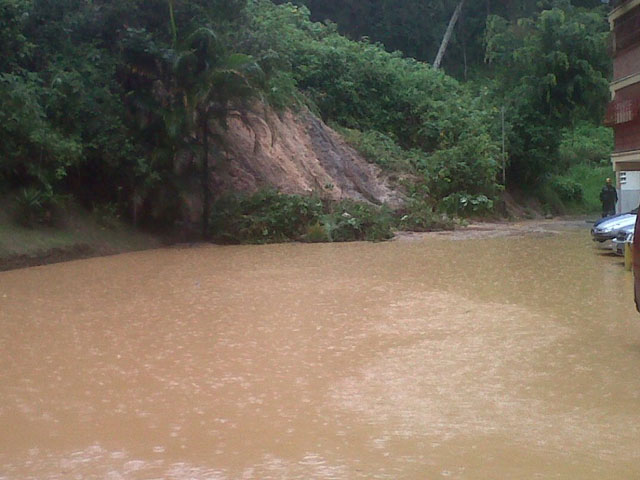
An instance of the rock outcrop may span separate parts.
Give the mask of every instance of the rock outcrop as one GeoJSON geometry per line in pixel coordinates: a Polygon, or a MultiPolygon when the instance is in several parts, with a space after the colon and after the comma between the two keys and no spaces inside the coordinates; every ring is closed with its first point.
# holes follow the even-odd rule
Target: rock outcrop
{"type": "Polygon", "coordinates": [[[216,191],[231,189],[249,192],[265,187],[273,187],[285,193],[304,194],[315,193],[323,197],[338,200],[347,198],[379,204],[385,203],[393,207],[401,205],[404,197],[390,185],[388,177],[379,167],[368,162],[342,139],[340,135],[330,128],[308,110],[297,112],[288,111],[278,114],[268,108],[261,109],[257,108],[250,112],[233,112],[228,119],[228,128],[225,134],[224,162],[213,167],[216,191]]]}

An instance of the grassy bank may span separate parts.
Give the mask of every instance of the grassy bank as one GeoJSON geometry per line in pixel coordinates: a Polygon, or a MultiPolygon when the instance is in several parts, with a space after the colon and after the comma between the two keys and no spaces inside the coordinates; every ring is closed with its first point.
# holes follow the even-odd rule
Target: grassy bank
{"type": "Polygon", "coordinates": [[[0,271],[26,267],[95,256],[106,255],[159,247],[163,242],[157,237],[137,231],[117,221],[111,222],[109,226],[105,226],[92,215],[78,209],[66,213],[55,226],[38,225],[31,227],[19,225],[11,214],[11,208],[3,208],[0,214],[0,271]]]}
{"type": "MultiPolygon", "coordinates": [[[[459,217],[442,211],[437,212],[426,199],[409,198],[403,209],[392,211],[385,207],[347,200],[332,202],[313,197],[283,194],[273,190],[263,190],[251,195],[232,194],[224,195],[214,202],[210,225],[212,242],[224,244],[258,244],[303,241],[314,242],[382,241],[392,238],[397,230],[418,232],[448,230],[467,223],[459,217]]],[[[168,243],[165,239],[138,231],[122,222],[111,213],[100,209],[91,213],[76,207],[54,208],[53,221],[23,222],[17,213],[18,209],[9,202],[0,202],[0,252],[0,271],[71,260],[160,247],[168,243]]],[[[563,203],[550,188],[546,194],[563,209],[554,213],[575,214],[593,213],[599,210],[598,194],[606,169],[578,166],[571,170],[571,180],[580,183],[584,196],[577,203],[563,203]]],[[[515,198],[506,194],[503,200],[508,216],[515,218],[529,218],[541,216],[549,205],[530,198],[535,205],[527,207],[527,197],[515,198]]],[[[496,212],[485,212],[471,217],[478,221],[496,218],[496,212]]],[[[44,217],[41,210],[36,218],[44,217]]]]}

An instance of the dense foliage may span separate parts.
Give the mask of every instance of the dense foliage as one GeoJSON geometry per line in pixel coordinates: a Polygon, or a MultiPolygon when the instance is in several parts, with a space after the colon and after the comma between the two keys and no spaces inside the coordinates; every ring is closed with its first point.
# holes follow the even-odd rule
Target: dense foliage
{"type": "MultiPolygon", "coordinates": [[[[357,40],[364,37],[383,44],[389,51],[400,51],[409,57],[428,62],[433,62],[449,20],[460,0],[439,0],[435,1],[405,0],[400,4],[395,0],[294,0],[298,4],[307,6],[311,11],[313,20],[323,22],[328,20],[336,23],[341,33],[357,40]]],[[[484,39],[487,17],[495,15],[511,21],[529,17],[553,6],[557,2],[546,0],[466,0],[461,16],[444,60],[445,70],[459,78],[471,77],[478,70],[483,70],[485,47],[484,39]]],[[[573,0],[573,6],[593,9],[602,7],[602,0],[573,0]]],[[[280,0],[276,3],[287,3],[280,0]]]]}
{"type": "MultiPolygon", "coordinates": [[[[170,228],[179,218],[185,192],[198,188],[203,202],[203,235],[209,235],[209,219],[218,227],[223,218],[230,231],[247,230],[242,219],[258,220],[227,200],[210,205],[209,200],[221,193],[209,190],[210,160],[218,157],[228,109],[256,97],[278,108],[310,108],[345,135],[368,159],[394,174],[410,198],[403,216],[405,227],[428,228],[449,220],[444,215],[487,214],[502,189],[500,171],[502,165],[500,115],[504,107],[508,156],[507,185],[531,189],[542,185],[567,201],[579,201],[579,182],[564,175],[584,162],[599,164],[612,147],[609,131],[598,126],[606,99],[609,62],[606,50],[607,22],[598,1],[468,0],[448,51],[443,72],[417,60],[432,60],[457,1],[418,2],[366,1],[302,1],[277,5],[268,0],[0,0],[0,194],[12,192],[29,222],[48,222],[55,207],[73,197],[86,206],[122,214],[134,223],[146,222],[170,228]],[[474,79],[464,84],[444,72],[474,79]],[[234,220],[227,213],[232,211],[241,216],[234,220]]],[[[374,214],[363,206],[341,206],[337,217],[325,207],[300,223],[318,237],[323,230],[330,239],[367,238],[365,220],[374,214]]],[[[273,209],[257,216],[272,218],[275,210],[291,213],[289,200],[273,196],[255,197],[273,209]]],[[[308,234],[288,225],[277,237],[296,238],[308,234]]]]}
{"type": "Polygon", "coordinates": [[[226,243],[264,243],[294,241],[304,241],[313,242],[336,241],[340,242],[361,240],[378,241],[391,238],[394,219],[388,210],[371,205],[349,201],[345,201],[335,204],[324,202],[319,198],[284,194],[271,190],[264,190],[251,195],[227,194],[220,197],[214,205],[212,220],[212,229],[215,240],[226,243]]]}
{"type": "Polygon", "coordinates": [[[600,12],[593,12],[573,7],[567,2],[558,2],[558,7],[543,11],[533,18],[510,23],[499,17],[490,17],[487,30],[487,59],[496,66],[498,91],[496,95],[507,109],[511,165],[509,171],[515,184],[534,185],[546,174],[564,166],[559,160],[559,149],[563,132],[581,122],[599,123],[603,117],[605,105],[609,97],[608,82],[610,60],[606,50],[608,27],[600,12]]]}
{"type": "Polygon", "coordinates": [[[289,5],[276,7],[269,1],[258,0],[251,4],[252,27],[245,41],[254,57],[262,60],[266,71],[272,70],[269,65],[280,65],[278,73],[270,78],[271,91],[280,93],[283,89],[297,87],[309,104],[327,121],[351,130],[346,136],[372,161],[386,167],[403,163],[408,171],[421,174],[427,187],[422,193],[430,195],[434,205],[454,192],[493,197],[499,189],[496,183],[499,155],[497,139],[491,135],[488,125],[495,122],[494,114],[488,111],[457,81],[423,63],[387,52],[380,46],[365,42],[353,42],[338,34],[333,27],[310,22],[308,9],[289,5]]]}
{"type": "Polygon", "coordinates": [[[238,58],[229,51],[226,33],[244,10],[244,2],[223,0],[195,1],[94,1],[62,0],[58,2],[0,0],[1,49],[0,101],[0,189],[11,190],[20,187],[35,190],[48,201],[34,204],[47,205],[55,202],[57,194],[68,192],[87,205],[111,203],[137,217],[165,222],[175,219],[179,208],[180,177],[175,172],[175,155],[180,148],[201,149],[202,139],[193,139],[191,123],[223,117],[224,108],[229,101],[248,95],[237,79],[242,68],[251,63],[249,58],[238,58]],[[202,32],[212,25],[216,28],[206,40],[202,32]],[[208,92],[201,87],[204,82],[209,86],[208,92]]]}
{"type": "MultiPolygon", "coordinates": [[[[517,0],[503,1],[467,0],[445,59],[445,70],[461,77],[475,79],[466,84],[473,92],[474,102],[479,103],[474,110],[483,112],[482,120],[494,141],[500,138],[500,113],[504,109],[506,128],[506,143],[508,159],[507,185],[533,191],[553,175],[560,174],[569,167],[566,137],[574,137],[572,151],[580,150],[581,158],[606,157],[612,148],[611,134],[604,128],[598,128],[609,95],[607,87],[611,62],[607,52],[608,23],[606,19],[607,7],[598,0],[517,0]],[[583,135],[588,131],[596,136],[583,135]]],[[[399,50],[408,55],[429,62],[433,60],[448,20],[460,0],[433,2],[404,2],[401,9],[392,0],[334,1],[299,0],[299,4],[308,5],[315,20],[328,19],[337,23],[338,29],[357,40],[363,36],[382,42],[389,51],[399,50]]],[[[361,91],[362,85],[349,81],[340,86],[340,92],[361,91]]],[[[334,101],[335,96],[329,93],[322,99],[334,101]]],[[[386,134],[390,131],[384,127],[373,126],[386,134]]],[[[350,66],[352,59],[346,56],[345,63],[350,66]]],[[[357,125],[363,130],[371,125],[357,125]]],[[[457,118],[447,111],[448,118],[457,118]]],[[[402,147],[414,147],[401,142],[402,147]]]]}

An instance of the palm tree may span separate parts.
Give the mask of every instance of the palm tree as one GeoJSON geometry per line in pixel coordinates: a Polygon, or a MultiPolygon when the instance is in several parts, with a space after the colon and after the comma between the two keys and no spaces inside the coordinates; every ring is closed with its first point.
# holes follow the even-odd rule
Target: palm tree
{"type": "Polygon", "coordinates": [[[177,54],[174,66],[174,74],[180,101],[180,108],[184,110],[184,117],[188,132],[196,132],[194,140],[200,139],[202,148],[201,175],[203,209],[202,214],[202,234],[204,239],[209,238],[209,223],[211,199],[209,157],[212,144],[221,139],[222,132],[215,130],[219,127],[226,128],[226,119],[233,104],[250,98],[256,94],[255,81],[262,77],[262,71],[250,56],[239,54],[228,54],[214,31],[206,26],[195,30],[188,38],[185,45],[177,54]]]}

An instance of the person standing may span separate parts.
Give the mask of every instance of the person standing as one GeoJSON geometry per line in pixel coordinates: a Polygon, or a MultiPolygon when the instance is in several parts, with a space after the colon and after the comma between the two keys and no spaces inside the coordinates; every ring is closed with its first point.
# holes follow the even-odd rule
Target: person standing
{"type": "Polygon", "coordinates": [[[606,217],[608,216],[615,215],[615,209],[618,198],[616,189],[612,186],[612,182],[610,178],[607,178],[605,185],[602,189],[600,195],[600,200],[602,204],[602,217],[606,217]]]}

